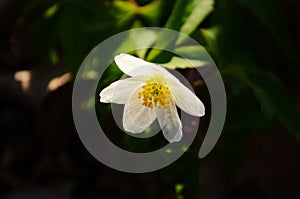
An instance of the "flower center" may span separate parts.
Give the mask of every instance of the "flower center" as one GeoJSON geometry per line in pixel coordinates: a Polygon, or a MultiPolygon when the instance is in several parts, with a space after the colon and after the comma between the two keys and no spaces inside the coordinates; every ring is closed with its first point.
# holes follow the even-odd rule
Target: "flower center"
{"type": "Polygon", "coordinates": [[[138,94],[138,98],[143,100],[143,105],[148,107],[150,108],[154,108],[152,107],[157,106],[160,108],[165,109],[166,107],[170,102],[169,96],[167,96],[171,93],[169,89],[164,81],[157,78],[152,78],[148,80],[147,80],[145,85],[141,87],[143,88],[142,89],[138,94]]]}

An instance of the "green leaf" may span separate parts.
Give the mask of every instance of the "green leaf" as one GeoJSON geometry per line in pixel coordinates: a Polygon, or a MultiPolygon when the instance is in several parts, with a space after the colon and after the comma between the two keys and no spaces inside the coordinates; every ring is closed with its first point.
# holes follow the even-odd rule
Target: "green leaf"
{"type": "Polygon", "coordinates": [[[150,4],[140,7],[139,6],[138,12],[141,17],[141,18],[145,25],[146,24],[152,26],[158,26],[160,21],[160,16],[162,12],[165,12],[162,9],[162,5],[163,1],[159,0],[154,0],[156,1],[152,1],[150,4]]]}
{"type": "Polygon", "coordinates": [[[149,53],[147,56],[147,60],[150,61],[155,61],[156,58],[163,53],[163,52],[164,51],[159,49],[170,49],[171,47],[173,48],[175,43],[177,39],[177,35],[175,34],[170,34],[170,32],[161,31],[163,32],[159,32],[154,46],[153,47],[153,48],[149,53]]]}
{"type": "Polygon", "coordinates": [[[226,68],[222,70],[222,74],[226,75],[230,75],[239,79],[245,83],[249,86],[251,86],[252,83],[251,82],[245,71],[245,69],[243,67],[235,65],[231,65],[233,66],[226,67],[226,68]]]}
{"type": "Polygon", "coordinates": [[[227,112],[226,124],[224,128],[224,132],[237,133],[241,134],[249,133],[257,129],[268,129],[272,126],[271,121],[266,118],[264,114],[261,114],[261,107],[258,106],[257,99],[255,95],[249,91],[248,85],[242,82],[235,77],[227,76],[223,76],[228,88],[231,92],[227,99],[228,107],[230,107],[227,112]]]}
{"type": "Polygon", "coordinates": [[[182,68],[180,69],[187,68],[201,67],[210,63],[212,61],[204,48],[200,46],[181,46],[175,49],[175,54],[177,54],[181,56],[182,57],[174,56],[166,63],[161,63],[161,65],[171,69],[182,68]]]}
{"type": "Polygon", "coordinates": [[[295,107],[295,103],[286,89],[282,83],[278,78],[278,77],[271,73],[263,72],[256,70],[252,70],[254,71],[249,71],[249,76],[252,80],[255,85],[259,85],[272,99],[274,103],[275,111],[275,115],[281,124],[283,126],[289,131],[300,137],[300,116],[299,112],[297,112],[295,107]]]}
{"type": "Polygon", "coordinates": [[[262,88],[258,85],[255,84],[252,79],[250,79],[247,73],[243,67],[233,66],[227,68],[230,72],[232,74],[237,77],[245,83],[250,87],[251,87],[253,91],[255,96],[259,103],[260,103],[262,112],[267,119],[272,119],[275,113],[275,108],[274,103],[272,98],[268,93],[267,91],[262,88]]]}
{"type": "Polygon", "coordinates": [[[268,92],[261,87],[260,84],[255,84],[252,79],[248,76],[249,71],[244,71],[246,70],[242,67],[238,66],[231,66],[222,71],[224,72],[224,74],[228,73],[238,78],[248,85],[248,86],[252,88],[253,91],[255,96],[259,103],[260,103],[262,112],[266,118],[270,120],[274,115],[276,110],[274,104],[272,97],[268,94],[268,92]]]}
{"type": "Polygon", "coordinates": [[[112,13],[116,18],[117,19],[116,24],[117,27],[121,28],[125,26],[128,26],[128,24],[132,25],[134,23],[135,17],[138,13],[138,7],[135,5],[129,2],[125,1],[113,1],[112,5],[113,9],[112,13]]]}
{"type": "Polygon", "coordinates": [[[189,59],[180,58],[182,57],[173,56],[169,62],[167,63],[163,63],[159,65],[161,65],[168,68],[173,69],[179,68],[183,69],[186,68],[190,68],[201,67],[207,65],[208,62],[203,61],[199,60],[189,59]]]}
{"type": "Polygon", "coordinates": [[[131,38],[135,44],[137,50],[136,51],[137,55],[141,58],[144,59],[146,54],[148,50],[148,48],[141,49],[141,46],[148,46],[150,47],[155,41],[157,37],[157,35],[156,31],[149,29],[138,29],[135,31],[131,32],[131,38]]]}
{"type": "Polygon", "coordinates": [[[299,113],[295,110],[295,104],[284,86],[277,76],[269,72],[265,72],[257,69],[249,68],[244,68],[240,66],[231,66],[224,69],[221,73],[231,75],[241,80],[252,89],[256,98],[260,104],[262,112],[267,119],[271,119],[274,115],[283,126],[289,131],[300,137],[300,117],[299,113]]]}
{"type": "Polygon", "coordinates": [[[173,29],[185,34],[190,35],[200,24],[208,15],[213,9],[214,1],[215,0],[193,0],[189,1],[183,0],[178,0],[175,5],[171,14],[165,26],[167,28],[173,29]]]}
{"type": "Polygon", "coordinates": [[[185,184],[179,183],[175,185],[175,191],[177,194],[181,194],[185,186],[183,185],[185,184]]]}
{"type": "Polygon", "coordinates": [[[59,3],[56,3],[50,7],[45,11],[44,16],[46,18],[50,18],[57,13],[58,9],[59,9],[60,5],[59,3]]]}
{"type": "MultiPolygon", "coordinates": [[[[214,0],[193,0],[189,1],[183,0],[178,0],[175,4],[171,14],[166,23],[165,28],[173,29],[182,33],[189,35],[195,31],[195,30],[205,18],[213,9],[214,0]]],[[[165,34],[162,32],[158,37],[156,44],[153,48],[165,48],[168,46],[181,43],[183,40],[183,38],[177,38],[177,36],[173,36],[169,34],[165,34]]],[[[158,50],[151,51],[147,57],[150,61],[155,59],[162,51],[158,50]]]]}
{"type": "Polygon", "coordinates": [[[199,60],[208,62],[210,59],[209,55],[206,51],[202,46],[180,46],[175,49],[175,53],[177,53],[185,58],[199,60]]]}
{"type": "Polygon", "coordinates": [[[219,34],[220,30],[220,28],[219,26],[215,26],[208,29],[200,29],[200,33],[201,37],[203,37],[206,43],[208,50],[212,54],[216,56],[216,58],[218,58],[219,53],[219,46],[217,44],[217,38],[219,34]]]}
{"type": "Polygon", "coordinates": [[[256,97],[261,105],[261,108],[262,112],[267,119],[272,119],[275,113],[275,107],[274,102],[271,96],[263,89],[253,84],[251,86],[256,97]]]}
{"type": "Polygon", "coordinates": [[[44,8],[47,10],[47,8],[49,13],[49,8],[51,9],[52,6],[59,3],[55,0],[30,0],[32,1],[28,1],[24,6],[24,7],[21,12],[21,20],[23,20],[30,17],[30,14],[33,12],[37,12],[35,11],[40,10],[44,8]]]}
{"type": "Polygon", "coordinates": [[[68,2],[63,5],[64,7],[60,23],[60,41],[63,48],[66,54],[68,64],[72,71],[75,73],[83,60],[85,54],[87,41],[87,36],[83,30],[84,18],[80,8],[80,4],[73,2],[68,2]]]}

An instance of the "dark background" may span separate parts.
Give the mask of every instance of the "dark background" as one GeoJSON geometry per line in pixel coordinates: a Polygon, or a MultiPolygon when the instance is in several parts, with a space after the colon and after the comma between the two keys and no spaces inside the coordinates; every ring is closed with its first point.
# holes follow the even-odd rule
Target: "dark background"
{"type": "MultiPolygon", "coordinates": [[[[190,23],[183,18],[193,10],[192,3],[202,0],[178,1],[133,1],[67,0],[0,0],[0,199],[70,198],[213,198],[300,198],[300,130],[299,125],[300,94],[299,90],[300,58],[300,2],[296,0],[216,0],[213,9],[203,21],[194,21],[196,27],[189,35],[205,47],[214,59],[223,77],[228,97],[228,110],[226,122],[221,138],[211,153],[205,159],[197,160],[197,153],[204,134],[200,132],[189,151],[173,164],[159,171],[143,174],[133,174],[123,173],[106,167],[90,155],[81,142],[74,127],[71,108],[72,80],[84,58],[92,48],[105,39],[119,32],[135,27],[153,26],[170,28],[180,31],[181,23],[190,23]]],[[[196,85],[192,69],[183,69],[179,71],[190,80],[196,92],[200,92],[202,88],[196,85]]],[[[110,126],[111,115],[101,110],[98,112],[108,118],[107,126],[110,126]]],[[[121,73],[112,71],[108,76],[113,79],[117,79],[121,73]]],[[[130,140],[125,145],[133,145],[130,140]]]]}

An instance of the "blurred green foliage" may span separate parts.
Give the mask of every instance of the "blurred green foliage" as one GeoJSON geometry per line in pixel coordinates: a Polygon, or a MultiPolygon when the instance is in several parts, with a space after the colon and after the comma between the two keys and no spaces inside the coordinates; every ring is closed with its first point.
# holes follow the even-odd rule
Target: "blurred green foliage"
{"type": "MultiPolygon", "coordinates": [[[[131,0],[125,1],[70,0],[30,0],[19,19],[19,26],[29,26],[35,36],[35,46],[42,62],[50,62],[55,65],[59,63],[66,63],[75,74],[88,52],[99,43],[112,35],[131,28],[151,26],[164,27],[176,30],[189,35],[205,47],[211,55],[218,66],[224,79],[228,97],[228,112],[226,124],[224,130],[225,135],[235,136],[256,130],[270,129],[279,123],[284,128],[298,137],[300,136],[300,118],[291,95],[281,80],[277,62],[283,62],[287,71],[291,65],[299,64],[291,39],[288,21],[279,1],[267,0],[262,1],[256,0],[181,0],[171,1],[163,0],[135,1],[131,0]]],[[[150,33],[140,38],[140,42],[162,42],[166,45],[184,42],[179,38],[166,38],[162,35],[154,36],[150,33]]],[[[163,52],[152,50],[148,52],[144,51],[136,51],[137,55],[148,60],[154,60],[163,52]]],[[[184,49],[175,49],[193,57],[202,54],[191,47],[184,49]]],[[[110,81],[120,76],[120,71],[112,70],[108,74],[110,81]]],[[[186,67],[178,57],[174,59],[168,64],[179,63],[182,69],[186,67]]]]}
{"type": "MultiPolygon", "coordinates": [[[[285,16],[278,2],[268,0],[264,1],[226,0],[214,2],[213,0],[187,0],[167,1],[163,0],[145,1],[110,1],[82,0],[31,0],[24,9],[19,21],[20,26],[29,25],[35,35],[35,44],[42,61],[48,61],[55,64],[63,60],[70,68],[75,73],[88,52],[100,42],[109,37],[124,30],[136,27],[154,26],[170,28],[191,36],[206,48],[220,68],[225,79],[234,77],[235,81],[225,81],[229,99],[244,92],[252,92],[254,99],[260,106],[260,112],[254,113],[258,115],[263,114],[268,121],[276,119],[288,130],[299,135],[299,117],[295,110],[293,101],[274,70],[274,55],[281,53],[289,62],[295,62],[296,55],[293,49],[285,16]]],[[[180,43],[182,38],[164,38],[164,35],[153,36],[149,33],[141,38],[141,42],[162,42],[166,45],[175,42],[180,43]]],[[[197,52],[193,47],[175,49],[179,51],[184,52],[188,55],[201,56],[201,52],[197,52]]],[[[145,52],[140,52],[140,56],[149,60],[154,60],[161,52],[153,50],[146,56],[145,52]]],[[[173,58],[171,62],[164,64],[170,67],[176,63],[183,68],[189,66],[181,63],[185,61],[177,57],[173,58]]],[[[250,121],[244,128],[249,129],[252,114],[248,114],[241,108],[246,121],[250,121]]],[[[229,108],[229,120],[239,114],[236,110],[231,116],[229,108]]],[[[257,110],[257,104],[253,103],[252,111],[257,110]]],[[[261,128],[254,123],[253,128],[261,128]]],[[[245,107],[239,103],[234,106],[245,107]]],[[[230,123],[231,128],[236,122],[230,123]]],[[[249,99],[245,105],[249,105],[249,99]]]]}

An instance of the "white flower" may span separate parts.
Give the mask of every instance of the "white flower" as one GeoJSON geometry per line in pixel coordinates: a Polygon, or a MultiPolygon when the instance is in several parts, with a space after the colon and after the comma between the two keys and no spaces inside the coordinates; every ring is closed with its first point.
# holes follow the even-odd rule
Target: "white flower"
{"type": "Polygon", "coordinates": [[[148,62],[127,54],[121,54],[116,56],[115,57],[115,61],[118,66],[123,72],[131,77],[113,83],[100,92],[100,101],[106,103],[110,103],[125,104],[123,118],[123,126],[126,131],[133,133],[141,133],[157,119],[162,130],[164,137],[170,142],[177,142],[181,140],[182,136],[182,125],[177,112],[176,106],[187,113],[196,116],[203,116],[205,113],[205,109],[203,104],[194,93],[184,86],[180,81],[161,66],[148,62]]]}

